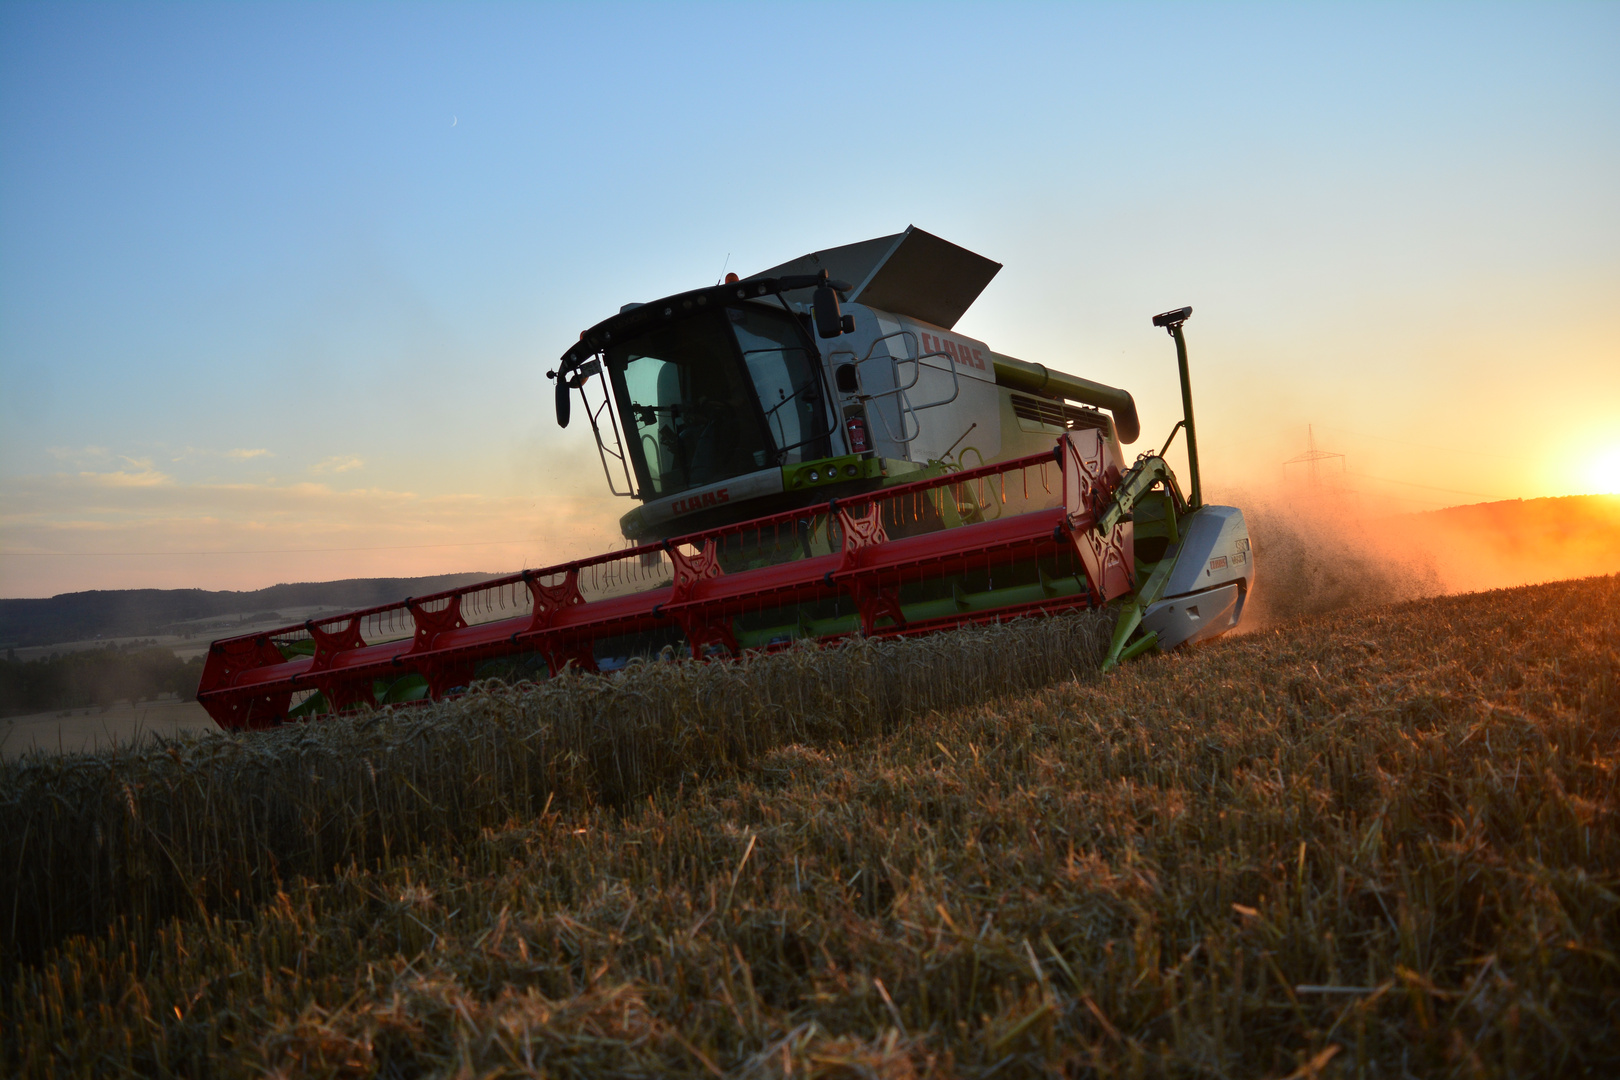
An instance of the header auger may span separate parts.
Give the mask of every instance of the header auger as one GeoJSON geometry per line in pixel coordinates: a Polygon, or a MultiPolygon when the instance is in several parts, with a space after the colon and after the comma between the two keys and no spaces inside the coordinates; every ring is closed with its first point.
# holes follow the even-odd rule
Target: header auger
{"type": "Polygon", "coordinates": [[[1000,265],[913,227],[902,233],[810,254],[756,276],[625,308],[584,332],[554,371],[557,421],[566,428],[577,394],[612,490],[639,503],[620,520],[629,548],[424,597],[213,643],[198,698],[226,728],[265,727],[292,717],[449,695],[484,677],[543,678],[569,668],[611,672],[639,659],[726,657],[855,635],[918,635],[969,624],[1111,604],[1121,612],[1106,667],[1138,654],[1211,638],[1237,625],[1254,575],[1247,531],[1239,509],[1203,505],[1183,328],[1190,307],[1154,317],[1176,340],[1184,409],[1189,454],[1191,499],[1184,495],[1161,450],[1126,465],[1120,443],[1135,441],[1140,427],[1130,393],[1000,354],[952,328],[1000,265]]]}

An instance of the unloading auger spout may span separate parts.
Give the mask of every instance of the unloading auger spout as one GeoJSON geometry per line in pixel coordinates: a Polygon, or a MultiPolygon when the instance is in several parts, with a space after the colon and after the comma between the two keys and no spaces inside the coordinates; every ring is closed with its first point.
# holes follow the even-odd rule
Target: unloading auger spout
{"type": "Polygon", "coordinates": [[[1134,443],[1141,433],[1134,400],[1127,391],[1075,376],[1053,371],[1042,364],[1023,361],[1000,354],[994,354],[994,374],[998,385],[1048,398],[1072,401],[1109,411],[1112,415],[1119,439],[1124,444],[1134,443]]]}
{"type": "Polygon", "coordinates": [[[1127,463],[1122,446],[1138,439],[1141,424],[1130,392],[996,352],[956,326],[1001,265],[912,226],[900,233],[811,253],[754,275],[622,308],[584,331],[552,371],[558,427],[566,428],[576,408],[587,420],[610,490],[632,502],[619,523],[628,547],[452,590],[212,643],[198,698],[223,727],[258,728],[305,716],[454,695],[481,678],[545,679],[570,668],[603,673],[674,656],[708,660],[858,636],[916,636],[967,625],[1108,605],[1119,613],[1107,666],[1142,653],[1207,640],[1237,626],[1253,579],[1252,550],[1241,510],[1203,504],[1183,325],[1190,307],[1153,318],[1175,338],[1182,392],[1188,450],[1191,498],[1185,497],[1162,448],[1127,463]]]}

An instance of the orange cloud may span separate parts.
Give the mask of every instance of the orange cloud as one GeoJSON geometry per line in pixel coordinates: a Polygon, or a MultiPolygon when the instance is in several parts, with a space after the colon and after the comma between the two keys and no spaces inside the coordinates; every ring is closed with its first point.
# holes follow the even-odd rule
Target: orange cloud
{"type": "Polygon", "coordinates": [[[338,489],[325,482],[186,483],[152,469],[13,477],[0,513],[0,596],[36,596],[91,588],[182,587],[247,589],[282,582],[369,576],[405,576],[466,570],[510,570],[576,559],[622,543],[616,524],[625,502],[602,496],[553,493],[545,497],[480,494],[433,494],[374,487],[338,489]]]}

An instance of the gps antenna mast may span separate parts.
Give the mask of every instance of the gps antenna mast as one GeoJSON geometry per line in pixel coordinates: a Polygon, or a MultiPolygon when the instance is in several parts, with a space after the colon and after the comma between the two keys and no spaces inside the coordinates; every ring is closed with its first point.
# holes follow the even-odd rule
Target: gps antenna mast
{"type": "Polygon", "coordinates": [[[1195,509],[1202,505],[1200,472],[1186,347],[1182,327],[1184,323],[1192,315],[1192,308],[1188,306],[1154,316],[1152,320],[1154,326],[1165,328],[1175,341],[1176,346],[1187,439],[1191,492],[1190,506],[1195,509]]]}

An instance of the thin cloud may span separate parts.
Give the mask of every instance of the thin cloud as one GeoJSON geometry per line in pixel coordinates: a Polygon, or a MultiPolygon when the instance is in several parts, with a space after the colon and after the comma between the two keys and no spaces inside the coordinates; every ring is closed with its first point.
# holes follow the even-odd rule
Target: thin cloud
{"type": "Polygon", "coordinates": [[[188,446],[169,459],[177,463],[190,460],[212,458],[224,458],[235,461],[245,461],[263,457],[274,457],[274,452],[264,448],[235,448],[224,451],[188,446]]]}
{"type": "Polygon", "coordinates": [[[363,467],[365,463],[363,459],[353,456],[340,455],[328,458],[312,466],[309,471],[317,474],[328,473],[340,473],[363,467]]]}
{"type": "Polygon", "coordinates": [[[164,486],[172,483],[172,477],[149,467],[151,462],[133,464],[148,466],[137,472],[121,471],[101,473],[93,472],[80,472],[79,476],[98,486],[120,488],[138,488],[164,486]]]}
{"type": "Polygon", "coordinates": [[[57,460],[77,464],[85,464],[90,462],[107,460],[111,455],[110,450],[105,447],[92,445],[83,447],[51,447],[47,449],[48,453],[57,460]]]}

